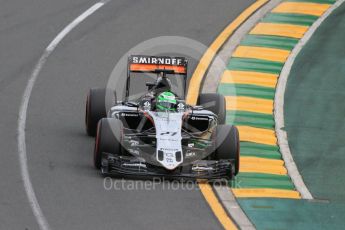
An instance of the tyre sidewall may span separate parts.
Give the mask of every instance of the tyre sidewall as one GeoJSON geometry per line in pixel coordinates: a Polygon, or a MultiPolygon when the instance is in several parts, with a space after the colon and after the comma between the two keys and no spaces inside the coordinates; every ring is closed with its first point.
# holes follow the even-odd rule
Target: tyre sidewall
{"type": "Polygon", "coordinates": [[[220,94],[214,93],[209,93],[205,94],[200,94],[198,98],[197,104],[202,106],[206,109],[211,111],[217,115],[218,117],[218,124],[223,125],[221,124],[225,124],[226,118],[226,101],[224,96],[220,94]]]}
{"type": "Polygon", "coordinates": [[[239,157],[240,151],[239,138],[239,134],[238,130],[236,126],[226,125],[218,125],[216,131],[216,146],[215,157],[217,160],[228,159],[233,161],[235,165],[235,175],[238,173],[239,169],[240,160],[239,157]]]}
{"type": "Polygon", "coordinates": [[[108,117],[107,116],[107,109],[108,109],[113,105],[114,105],[116,101],[116,97],[114,93],[109,89],[103,88],[91,88],[87,96],[85,114],[85,122],[87,134],[90,136],[95,136],[96,134],[98,121],[102,118],[108,117]]]}
{"type": "Polygon", "coordinates": [[[121,155],[121,142],[123,129],[122,122],[119,120],[112,118],[103,118],[98,122],[97,132],[95,140],[94,153],[94,166],[99,169],[101,167],[102,155],[103,152],[108,153],[121,155]]]}

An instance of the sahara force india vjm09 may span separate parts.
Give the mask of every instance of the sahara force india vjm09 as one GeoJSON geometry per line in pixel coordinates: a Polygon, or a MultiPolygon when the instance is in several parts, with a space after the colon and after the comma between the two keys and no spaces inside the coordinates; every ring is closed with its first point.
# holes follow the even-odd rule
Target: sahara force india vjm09
{"type": "Polygon", "coordinates": [[[225,124],[226,112],[226,102],[224,96],[213,93],[199,95],[196,106],[188,105],[185,100],[187,80],[187,58],[176,57],[131,55],[128,59],[128,66],[125,96],[123,101],[117,101],[115,90],[104,88],[91,88],[87,96],[85,122],[88,135],[95,136],[94,159],[94,166],[101,171],[103,175],[121,177],[156,177],[194,179],[231,179],[239,172],[239,133],[235,126],[225,124]],[[130,94],[131,82],[135,73],[135,78],[149,74],[154,78],[154,82],[146,82],[145,91],[139,98],[133,99],[130,94]],[[173,78],[182,82],[181,86],[174,90],[173,78]],[[178,89],[183,92],[177,93],[178,89]]]}

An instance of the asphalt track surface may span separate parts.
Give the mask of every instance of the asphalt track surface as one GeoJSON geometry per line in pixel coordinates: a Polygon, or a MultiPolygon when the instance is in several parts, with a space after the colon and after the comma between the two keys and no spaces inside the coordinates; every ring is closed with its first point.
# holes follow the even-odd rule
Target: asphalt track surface
{"type": "MultiPolygon", "coordinates": [[[[29,171],[36,195],[43,212],[52,229],[216,229],[221,227],[199,191],[163,189],[161,185],[152,190],[104,190],[102,178],[92,165],[93,138],[86,136],[84,128],[84,105],[86,93],[89,87],[104,87],[114,66],[121,56],[134,46],[143,41],[154,37],[168,35],[189,37],[208,46],[222,29],[252,3],[252,0],[232,1],[225,0],[211,1],[132,1],[123,0],[110,2],[84,21],[66,37],[48,59],[39,76],[30,99],[26,129],[26,139],[29,171]]],[[[87,0],[57,1],[29,0],[25,1],[1,1],[0,14],[0,104],[1,108],[0,125],[0,144],[1,150],[0,173],[0,229],[39,229],[27,199],[20,175],[16,137],[18,112],[23,91],[32,70],[46,47],[65,26],[96,2],[87,0]]],[[[194,68],[196,62],[192,62],[191,72],[194,68]]]]}

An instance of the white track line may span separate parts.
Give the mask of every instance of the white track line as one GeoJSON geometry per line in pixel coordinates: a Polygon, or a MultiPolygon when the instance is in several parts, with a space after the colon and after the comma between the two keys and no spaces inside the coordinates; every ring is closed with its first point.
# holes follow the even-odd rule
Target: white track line
{"type": "Polygon", "coordinates": [[[42,212],[33,188],[30,178],[27,162],[26,143],[25,136],[25,132],[27,113],[28,106],[30,98],[34,85],[39,74],[47,59],[64,37],[70,32],[84,20],[104,5],[111,0],[104,0],[97,3],[92,6],[64,28],[54,39],[47,47],[37,63],[33,71],[28,80],[25,90],[23,94],[19,111],[18,122],[17,134],[18,150],[20,166],[21,174],[26,194],[31,208],[39,226],[40,230],[47,230],[51,229],[45,217],[42,212]]]}
{"type": "Polygon", "coordinates": [[[302,199],[313,199],[312,195],[306,186],[300,174],[294,161],[289,147],[287,133],[283,130],[285,126],[284,121],[284,98],[287,81],[293,64],[297,56],[304,46],[309,40],[317,29],[321,24],[336,8],[342,4],[345,0],[339,0],[332,6],[312,25],[304,36],[293,49],[283,68],[278,81],[275,97],[274,107],[275,127],[276,132],[280,149],[286,166],[289,174],[296,188],[300,192],[302,199]]]}

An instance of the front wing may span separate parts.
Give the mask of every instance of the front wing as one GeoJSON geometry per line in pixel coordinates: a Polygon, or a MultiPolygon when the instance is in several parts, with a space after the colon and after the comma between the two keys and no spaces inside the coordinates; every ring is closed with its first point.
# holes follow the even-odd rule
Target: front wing
{"type": "Polygon", "coordinates": [[[167,179],[205,179],[209,180],[224,179],[228,180],[233,178],[235,172],[233,163],[229,160],[201,160],[193,162],[192,164],[180,166],[174,170],[168,170],[163,167],[146,163],[143,159],[140,159],[133,156],[121,156],[109,153],[102,153],[102,162],[101,171],[104,176],[125,177],[137,177],[144,178],[163,177],[167,179]]]}

